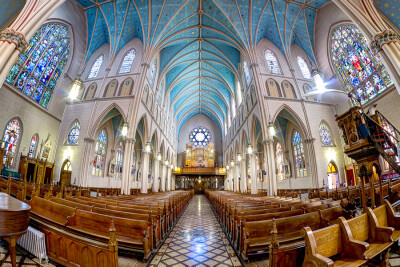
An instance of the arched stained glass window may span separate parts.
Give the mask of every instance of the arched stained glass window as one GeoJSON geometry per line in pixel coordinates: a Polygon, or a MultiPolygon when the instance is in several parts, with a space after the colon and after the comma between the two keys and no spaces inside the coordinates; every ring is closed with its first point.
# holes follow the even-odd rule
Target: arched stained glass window
{"type": "Polygon", "coordinates": [[[97,176],[103,176],[105,163],[105,159],[107,143],[107,138],[105,129],[103,129],[99,134],[96,141],[95,152],[93,163],[92,175],[97,176]]]}
{"type": "Polygon", "coordinates": [[[122,142],[120,142],[118,147],[116,151],[115,158],[115,164],[114,177],[117,179],[121,179],[122,175],[123,157],[124,151],[122,142]]]}
{"type": "Polygon", "coordinates": [[[304,78],[308,79],[312,79],[311,73],[307,64],[304,59],[300,56],[298,56],[297,59],[298,64],[302,73],[304,78]]]}
{"type": "Polygon", "coordinates": [[[28,154],[30,158],[34,158],[35,157],[37,145],[39,140],[38,139],[38,135],[36,134],[32,137],[31,142],[29,148],[29,152],[28,154]]]}
{"type": "Polygon", "coordinates": [[[67,144],[77,144],[79,139],[80,131],[80,123],[77,121],[75,121],[72,125],[68,134],[67,139],[67,144]]]}
{"type": "Polygon", "coordinates": [[[51,23],[41,27],[30,40],[25,53],[20,54],[14,65],[12,67],[6,78],[6,82],[12,85],[17,89],[22,92],[28,97],[45,108],[47,108],[52,94],[55,87],[68,60],[70,52],[70,38],[67,26],[57,23],[51,23]]]}
{"type": "Polygon", "coordinates": [[[247,87],[248,86],[249,86],[251,82],[252,78],[249,67],[247,60],[244,60],[243,63],[243,67],[244,75],[247,87]]]}
{"type": "Polygon", "coordinates": [[[94,98],[97,88],[97,83],[92,83],[88,88],[86,92],[85,99],[89,100],[94,98]]]}
{"type": "Polygon", "coordinates": [[[1,148],[5,148],[5,152],[3,160],[8,166],[13,166],[15,159],[16,154],[17,156],[17,150],[19,143],[21,135],[21,124],[19,120],[17,119],[13,119],[7,124],[2,140],[1,148]]]}
{"type": "Polygon", "coordinates": [[[133,64],[135,57],[135,49],[131,49],[124,57],[119,71],[120,74],[125,73],[129,73],[133,64]]]}
{"type": "Polygon", "coordinates": [[[293,137],[292,141],[294,156],[295,161],[296,177],[298,178],[302,177],[307,176],[305,156],[303,144],[302,139],[299,133],[295,130],[293,133],[293,137]]]}
{"type": "Polygon", "coordinates": [[[380,60],[378,56],[374,55],[370,50],[366,39],[355,25],[341,25],[332,32],[331,39],[331,55],[332,63],[337,75],[341,81],[345,89],[349,92],[353,92],[363,104],[372,99],[385,90],[392,82],[389,75],[380,60]]]}
{"type": "Polygon", "coordinates": [[[122,82],[121,87],[119,92],[119,96],[130,96],[132,93],[133,84],[133,79],[131,78],[127,78],[122,82]]]}
{"type": "Polygon", "coordinates": [[[194,129],[193,129],[191,133],[189,135],[189,139],[193,144],[194,147],[200,146],[207,147],[211,140],[211,134],[208,129],[207,129],[204,127],[199,127],[194,129]]]}
{"type": "Polygon", "coordinates": [[[275,55],[271,50],[267,49],[265,52],[265,57],[267,64],[267,68],[268,66],[269,73],[274,74],[281,74],[281,70],[279,66],[279,64],[275,55]]]}
{"type": "Polygon", "coordinates": [[[149,83],[151,87],[153,86],[156,74],[157,68],[157,61],[158,60],[154,59],[151,64],[150,69],[149,83]]]}
{"type": "Polygon", "coordinates": [[[296,98],[296,94],[293,86],[289,81],[285,80],[282,83],[282,89],[286,98],[292,98],[292,99],[296,98]]]}
{"type": "Polygon", "coordinates": [[[321,123],[319,129],[320,140],[322,144],[326,146],[330,146],[334,145],[332,136],[331,132],[329,128],[325,123],[321,123]]]}
{"type": "Polygon", "coordinates": [[[284,180],[285,178],[284,161],[283,150],[281,144],[278,142],[276,145],[276,158],[277,170],[278,174],[277,176],[278,180],[284,180]]]}
{"type": "Polygon", "coordinates": [[[115,79],[113,79],[113,80],[109,82],[105,90],[103,97],[114,97],[116,93],[118,86],[118,81],[115,79]]]}
{"type": "Polygon", "coordinates": [[[96,78],[98,74],[102,64],[104,60],[104,55],[100,55],[95,61],[92,67],[88,76],[88,79],[96,78]]]}
{"type": "Polygon", "coordinates": [[[268,96],[275,97],[282,97],[280,89],[278,84],[274,79],[270,78],[266,81],[267,92],[268,96]]]}

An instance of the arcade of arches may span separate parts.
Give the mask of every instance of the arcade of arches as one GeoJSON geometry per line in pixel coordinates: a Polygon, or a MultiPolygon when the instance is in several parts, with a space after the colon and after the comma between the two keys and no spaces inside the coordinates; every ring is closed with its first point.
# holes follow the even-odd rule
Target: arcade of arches
{"type": "MultiPolygon", "coordinates": [[[[271,196],[302,189],[301,194],[311,198],[312,188],[328,192],[375,182],[395,181],[399,176],[398,142],[400,123],[400,3],[389,0],[304,0],[300,1],[272,0],[253,1],[191,0],[160,1],[114,0],[29,0],[21,1],[5,0],[0,2],[0,159],[1,175],[5,185],[9,176],[16,183],[40,186],[38,197],[44,197],[51,185],[55,197],[76,197],[73,190],[88,190],[86,197],[103,197],[112,191],[115,198],[136,201],[154,198],[154,203],[189,204],[181,219],[161,227],[160,233],[170,226],[170,239],[184,231],[188,216],[194,216],[194,205],[207,205],[204,193],[214,207],[223,198],[208,192],[220,191],[233,199],[248,196],[271,196]],[[363,155],[355,150],[366,142],[371,144],[363,155]],[[184,202],[192,193],[197,194],[191,202],[184,202]],[[379,133],[366,135],[375,127],[379,133]]],[[[215,264],[240,265],[243,250],[235,248],[227,252],[224,247],[224,261],[209,257],[215,264]],[[228,256],[237,253],[240,259],[228,256]]],[[[206,263],[206,259],[188,263],[175,259],[169,263],[165,254],[156,264],[174,265],[180,263],[187,266],[206,263]]],[[[211,215],[220,243],[227,242],[224,233],[230,232],[211,215]]],[[[153,243],[149,258],[157,261],[157,245],[153,243]]],[[[203,230],[212,227],[204,221],[203,230]]],[[[163,236],[153,239],[161,244],[163,236]]],[[[56,263],[59,256],[49,256],[56,263]]],[[[0,258],[0,265],[8,260],[0,258]]]]}

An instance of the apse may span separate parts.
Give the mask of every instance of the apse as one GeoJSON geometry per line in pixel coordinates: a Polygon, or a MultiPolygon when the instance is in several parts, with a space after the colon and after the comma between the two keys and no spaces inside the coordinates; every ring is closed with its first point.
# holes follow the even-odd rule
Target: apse
{"type": "MultiPolygon", "coordinates": [[[[194,149],[200,147],[205,148],[207,151],[208,146],[214,146],[213,150],[215,159],[214,162],[215,166],[222,167],[223,162],[222,141],[222,137],[220,129],[216,123],[207,116],[202,114],[200,114],[193,117],[183,124],[179,133],[178,143],[177,148],[177,166],[181,167],[185,167],[185,159],[187,147],[188,145],[194,149]]],[[[209,166],[205,163],[199,163],[200,166],[215,167],[213,166],[209,166]]],[[[192,159],[196,161],[198,159],[194,158],[192,159]]]]}

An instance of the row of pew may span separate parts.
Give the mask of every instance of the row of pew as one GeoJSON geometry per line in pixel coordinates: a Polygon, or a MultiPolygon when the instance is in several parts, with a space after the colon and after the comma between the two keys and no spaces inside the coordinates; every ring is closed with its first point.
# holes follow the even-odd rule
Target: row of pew
{"type": "MultiPolygon", "coordinates": [[[[30,225],[46,235],[46,246],[49,258],[56,263],[67,266],[118,266],[118,251],[138,255],[143,254],[142,261],[148,261],[165,240],[193,195],[195,191],[174,191],[141,195],[120,195],[109,190],[110,195],[102,194],[88,194],[89,190],[68,190],[51,186],[43,195],[36,185],[24,184],[25,189],[33,187],[29,195],[21,196],[31,207],[30,218],[30,225]]],[[[0,190],[16,197],[15,193],[20,194],[19,181],[0,179],[0,190]]]]}

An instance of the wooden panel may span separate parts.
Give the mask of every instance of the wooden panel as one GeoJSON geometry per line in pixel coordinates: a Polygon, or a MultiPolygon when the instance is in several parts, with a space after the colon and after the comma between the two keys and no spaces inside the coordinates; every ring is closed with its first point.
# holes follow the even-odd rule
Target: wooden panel
{"type": "Polygon", "coordinates": [[[339,254],[343,249],[342,231],[340,226],[339,224],[335,224],[335,225],[328,227],[322,229],[317,231],[313,232],[317,247],[317,253],[318,253],[326,257],[330,257],[334,255],[339,254]]]}
{"type": "Polygon", "coordinates": [[[368,216],[366,213],[356,218],[349,220],[348,219],[348,223],[352,232],[353,238],[360,241],[364,241],[368,240],[369,236],[369,227],[368,216]]]}

